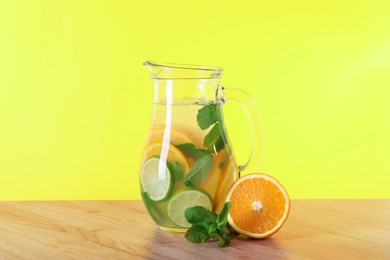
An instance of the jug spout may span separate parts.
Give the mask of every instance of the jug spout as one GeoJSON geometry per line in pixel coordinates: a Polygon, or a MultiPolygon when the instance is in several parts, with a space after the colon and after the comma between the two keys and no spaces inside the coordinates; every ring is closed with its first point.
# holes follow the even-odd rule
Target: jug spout
{"type": "Polygon", "coordinates": [[[193,65],[189,65],[169,63],[162,63],[150,61],[147,61],[142,64],[145,65],[149,71],[150,75],[152,79],[220,79],[223,72],[223,68],[193,65]]]}

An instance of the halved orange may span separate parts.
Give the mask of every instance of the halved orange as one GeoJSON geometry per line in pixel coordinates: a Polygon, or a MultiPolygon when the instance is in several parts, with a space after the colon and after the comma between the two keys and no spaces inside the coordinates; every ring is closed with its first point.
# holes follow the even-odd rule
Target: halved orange
{"type": "Polygon", "coordinates": [[[287,192],[283,186],[274,178],[266,174],[254,173],[242,177],[233,183],[227,195],[226,201],[230,201],[232,205],[228,218],[228,222],[234,230],[243,235],[254,238],[265,238],[271,236],[279,230],[285,222],[288,216],[290,209],[290,200],[287,192]]]}

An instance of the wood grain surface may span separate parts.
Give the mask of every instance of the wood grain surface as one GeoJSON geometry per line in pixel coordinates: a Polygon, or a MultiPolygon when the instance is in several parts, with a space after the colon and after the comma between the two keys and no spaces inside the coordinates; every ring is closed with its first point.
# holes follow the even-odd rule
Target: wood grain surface
{"type": "Polygon", "coordinates": [[[220,249],[215,243],[193,244],[185,240],[183,233],[169,233],[159,230],[148,215],[141,201],[64,201],[0,202],[0,259],[390,259],[390,200],[293,200],[290,215],[286,223],[279,232],[272,237],[264,240],[256,240],[239,237],[233,240],[229,247],[220,249]]]}

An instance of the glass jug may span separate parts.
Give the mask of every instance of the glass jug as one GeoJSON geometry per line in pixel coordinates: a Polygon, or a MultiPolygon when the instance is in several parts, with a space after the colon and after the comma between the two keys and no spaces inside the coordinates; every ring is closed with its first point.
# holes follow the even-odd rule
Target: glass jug
{"type": "Polygon", "coordinates": [[[139,175],[141,195],[146,208],[154,221],[162,230],[171,231],[184,231],[191,226],[185,219],[185,209],[197,205],[203,206],[218,213],[223,207],[226,195],[231,185],[245,168],[250,160],[258,164],[260,160],[259,142],[260,130],[258,117],[252,99],[245,91],[238,89],[226,89],[219,85],[223,70],[219,68],[176,64],[164,64],[147,61],[144,64],[148,69],[154,84],[154,93],[152,119],[150,128],[142,156],[139,175]],[[232,148],[225,127],[223,115],[223,105],[230,99],[238,101],[244,109],[247,117],[252,141],[252,151],[249,159],[244,165],[238,165],[233,155],[232,148]]]}

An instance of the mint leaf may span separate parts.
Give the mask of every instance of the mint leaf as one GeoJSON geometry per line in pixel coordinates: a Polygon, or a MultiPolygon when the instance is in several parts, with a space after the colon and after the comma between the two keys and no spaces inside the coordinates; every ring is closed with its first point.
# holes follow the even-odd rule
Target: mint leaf
{"type": "Polygon", "coordinates": [[[196,160],[206,155],[210,154],[210,151],[204,149],[200,149],[195,146],[194,144],[190,143],[185,143],[183,144],[174,144],[186,157],[190,157],[196,160]]]}
{"type": "Polygon", "coordinates": [[[210,104],[205,105],[200,109],[198,111],[197,118],[198,126],[203,130],[207,129],[208,128],[213,124],[218,121],[218,116],[217,105],[212,103],[210,104]]]}
{"type": "Polygon", "coordinates": [[[172,162],[169,162],[167,163],[168,167],[172,174],[175,178],[175,182],[182,182],[184,178],[184,171],[181,165],[181,164],[176,161],[172,162]]]}
{"type": "Polygon", "coordinates": [[[184,181],[188,187],[188,184],[192,184],[196,186],[200,185],[201,183],[204,179],[209,173],[212,168],[214,163],[214,158],[210,155],[206,155],[195,162],[189,171],[184,180],[184,181]]]}
{"type": "Polygon", "coordinates": [[[213,222],[215,222],[217,218],[217,214],[214,213],[202,206],[195,206],[193,207],[187,208],[185,211],[185,217],[188,222],[192,224],[198,224],[202,223],[206,221],[213,222]]]}
{"type": "Polygon", "coordinates": [[[210,237],[206,228],[202,225],[193,225],[192,227],[188,229],[185,235],[185,238],[190,241],[194,243],[200,243],[205,242],[210,239],[210,237]]]}
{"type": "Polygon", "coordinates": [[[203,145],[206,147],[210,148],[209,149],[218,151],[223,149],[225,146],[225,142],[222,136],[221,125],[222,124],[216,123],[207,135],[205,136],[203,145]]]}
{"type": "Polygon", "coordinates": [[[228,220],[228,216],[231,206],[232,206],[231,202],[226,202],[224,205],[224,206],[217,218],[216,223],[217,221],[217,226],[218,228],[222,228],[226,226],[228,220]]]}

